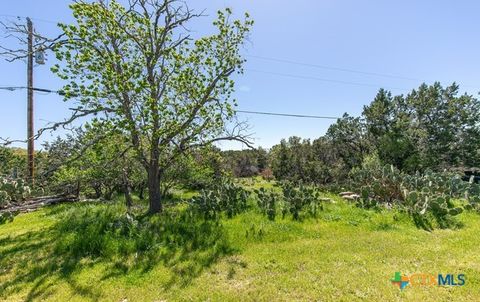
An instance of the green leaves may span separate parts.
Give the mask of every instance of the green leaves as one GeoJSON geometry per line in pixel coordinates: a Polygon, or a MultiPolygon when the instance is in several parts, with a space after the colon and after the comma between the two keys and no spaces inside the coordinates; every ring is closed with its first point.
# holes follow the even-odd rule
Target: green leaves
{"type": "Polygon", "coordinates": [[[219,11],[217,19],[214,23],[216,30],[214,34],[193,40],[186,28],[189,22],[197,16],[180,1],[136,1],[127,9],[117,1],[113,1],[76,2],[70,6],[76,23],[69,25],[59,25],[67,39],[55,48],[56,57],[60,60],[62,68],[55,66],[52,70],[56,75],[67,82],[63,90],[66,100],[76,99],[80,105],[76,109],[82,116],[95,115],[98,120],[109,122],[130,138],[130,142],[147,170],[165,170],[174,164],[178,157],[199,146],[207,145],[222,138],[241,137],[241,135],[228,133],[225,129],[234,116],[231,97],[234,89],[233,73],[241,71],[243,61],[240,50],[253,24],[247,15],[244,20],[232,20],[232,10],[219,11]]]}
{"type": "Polygon", "coordinates": [[[390,92],[381,89],[372,103],[364,108],[363,115],[368,132],[369,138],[383,163],[392,163],[403,171],[412,173],[418,170],[423,171],[427,168],[438,170],[446,167],[475,166],[479,164],[479,158],[476,146],[480,141],[480,134],[478,122],[480,118],[480,102],[471,95],[459,95],[459,87],[455,83],[445,88],[438,82],[431,85],[424,84],[407,95],[392,96],[390,92]]]}

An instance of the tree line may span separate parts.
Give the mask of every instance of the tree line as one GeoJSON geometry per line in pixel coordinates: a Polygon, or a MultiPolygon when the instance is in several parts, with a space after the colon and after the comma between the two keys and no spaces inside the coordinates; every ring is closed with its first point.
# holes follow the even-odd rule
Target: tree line
{"type": "MultiPolygon", "coordinates": [[[[459,93],[459,87],[456,83],[444,88],[439,82],[432,85],[423,84],[406,95],[393,96],[391,92],[381,88],[372,102],[364,107],[361,116],[355,117],[345,114],[329,127],[325,135],[313,140],[305,139],[295,136],[282,140],[268,151],[268,165],[277,179],[323,184],[344,182],[348,179],[352,169],[360,167],[367,157],[376,156],[382,165],[391,165],[406,173],[423,172],[427,170],[438,171],[476,167],[480,166],[480,151],[478,147],[480,142],[480,101],[471,95],[459,93]]],[[[241,155],[237,154],[237,166],[233,171],[243,171],[256,162],[256,155],[250,151],[240,151],[241,155]]]]}

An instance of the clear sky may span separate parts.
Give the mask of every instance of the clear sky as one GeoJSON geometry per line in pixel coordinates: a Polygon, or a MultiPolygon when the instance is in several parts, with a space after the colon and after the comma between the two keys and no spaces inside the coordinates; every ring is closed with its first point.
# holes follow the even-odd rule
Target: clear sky
{"type": "MultiPolygon", "coordinates": [[[[395,94],[404,94],[424,81],[428,83],[439,81],[446,85],[454,81],[460,84],[462,91],[477,95],[480,90],[480,62],[479,58],[480,40],[480,1],[424,0],[387,1],[383,0],[211,0],[207,1],[187,0],[190,6],[199,10],[204,9],[209,16],[195,23],[194,30],[199,33],[207,32],[217,9],[228,6],[238,15],[248,11],[256,22],[244,52],[248,61],[244,75],[237,77],[237,97],[240,110],[247,110],[331,116],[340,116],[345,112],[359,116],[364,105],[369,103],[381,87],[389,88],[395,94]],[[304,64],[291,64],[279,61],[290,61],[304,64]]],[[[294,135],[312,139],[322,136],[333,121],[242,114],[241,119],[248,119],[257,146],[270,147],[281,139],[294,135]]],[[[68,5],[71,1],[49,0],[1,0],[0,20],[12,20],[10,16],[31,16],[37,31],[52,36],[57,32],[55,21],[68,22],[72,20],[68,5]]],[[[26,91],[0,91],[0,137],[23,139],[26,135],[26,91]]],[[[63,103],[58,95],[35,93],[35,122],[37,127],[68,117],[68,104],[63,103]]],[[[3,60],[0,63],[0,86],[26,86],[26,63],[9,63],[3,60]]],[[[35,67],[34,86],[55,89],[60,88],[62,83],[49,72],[50,61],[46,65],[35,67]]],[[[242,148],[235,144],[223,144],[222,148],[242,148]]],[[[50,139],[48,134],[39,141],[50,139]]],[[[6,42],[2,37],[0,43],[6,42]]]]}

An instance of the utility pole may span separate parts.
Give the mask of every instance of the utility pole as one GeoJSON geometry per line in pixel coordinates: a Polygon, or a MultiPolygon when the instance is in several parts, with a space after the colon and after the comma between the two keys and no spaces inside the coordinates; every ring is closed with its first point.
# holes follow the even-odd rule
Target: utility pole
{"type": "Polygon", "coordinates": [[[27,148],[28,164],[28,179],[32,186],[34,183],[34,120],[33,115],[34,113],[33,93],[33,55],[34,57],[33,48],[33,25],[31,19],[27,17],[28,43],[27,73],[27,135],[28,144],[27,148]]]}

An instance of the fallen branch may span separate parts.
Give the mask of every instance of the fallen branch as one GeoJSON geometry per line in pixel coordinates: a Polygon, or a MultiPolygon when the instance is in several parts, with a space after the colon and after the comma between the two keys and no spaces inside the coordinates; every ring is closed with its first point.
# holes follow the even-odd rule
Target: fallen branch
{"type": "Polygon", "coordinates": [[[46,197],[41,197],[26,201],[26,202],[11,204],[5,208],[0,209],[0,214],[5,213],[15,213],[19,212],[20,213],[31,212],[43,207],[47,206],[52,205],[63,203],[77,202],[79,200],[77,197],[67,196],[48,196],[46,197]]]}

